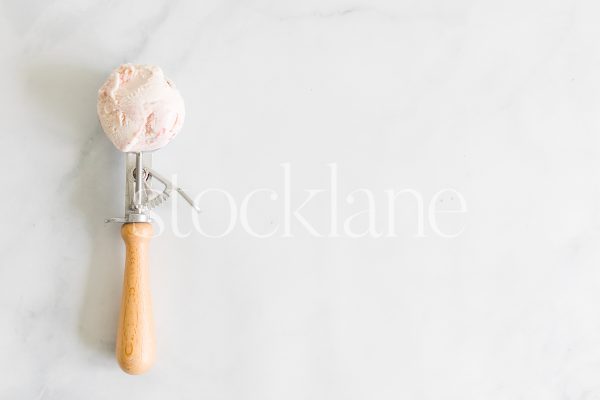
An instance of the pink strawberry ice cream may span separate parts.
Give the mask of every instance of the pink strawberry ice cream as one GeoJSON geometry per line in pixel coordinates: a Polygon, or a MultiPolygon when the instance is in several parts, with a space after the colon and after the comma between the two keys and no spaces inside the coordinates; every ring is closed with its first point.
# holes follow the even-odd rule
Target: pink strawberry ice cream
{"type": "Polygon", "coordinates": [[[112,72],[107,81],[103,84],[98,93],[97,113],[103,130],[117,149],[123,152],[134,152],[151,151],[161,148],[174,138],[181,129],[184,119],[185,112],[183,99],[173,83],[164,76],[163,72],[159,67],[147,65],[124,64],[112,72]]]}

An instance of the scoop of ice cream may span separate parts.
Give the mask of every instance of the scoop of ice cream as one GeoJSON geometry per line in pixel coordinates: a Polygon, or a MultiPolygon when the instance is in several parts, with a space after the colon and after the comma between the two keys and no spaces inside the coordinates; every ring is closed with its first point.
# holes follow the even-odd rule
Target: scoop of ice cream
{"type": "Polygon", "coordinates": [[[164,76],[163,72],[159,67],[147,65],[124,64],[112,72],[107,81],[103,84],[98,93],[97,111],[102,128],[115,147],[122,152],[130,152],[153,151],[164,146],[177,135],[183,124],[185,111],[183,99],[173,83],[164,76]]]}

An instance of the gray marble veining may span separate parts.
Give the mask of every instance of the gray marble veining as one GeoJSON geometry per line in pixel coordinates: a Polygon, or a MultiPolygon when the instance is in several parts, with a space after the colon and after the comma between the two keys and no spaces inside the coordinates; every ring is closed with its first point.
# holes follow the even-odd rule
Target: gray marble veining
{"type": "MultiPolygon", "coordinates": [[[[82,1],[23,2],[7,0],[0,2],[2,144],[6,147],[0,159],[3,220],[0,250],[0,399],[202,398],[235,399],[498,399],[589,400],[600,398],[600,212],[599,155],[600,61],[598,3],[587,1],[342,1],[82,1]],[[415,205],[402,203],[398,238],[313,237],[295,221],[295,237],[283,237],[282,195],[274,201],[263,193],[249,203],[249,222],[261,233],[279,226],[279,232],[266,240],[250,236],[238,225],[226,238],[210,239],[195,230],[186,205],[179,206],[176,235],[169,206],[157,212],[168,228],[152,241],[151,266],[159,360],[151,373],[134,379],[120,372],[113,355],[124,254],[118,226],[102,222],[122,210],[123,159],[101,132],[96,115],[96,91],[111,69],[124,62],[158,64],[177,84],[186,102],[187,116],[182,134],[153,158],[158,171],[177,174],[180,183],[193,194],[212,187],[229,191],[239,206],[245,194],[261,187],[283,192],[283,163],[290,164],[294,208],[307,196],[303,189],[327,188],[329,163],[339,168],[341,220],[365,208],[363,197],[348,203],[347,195],[355,188],[371,188],[379,211],[385,189],[416,189],[428,202],[439,189],[454,188],[463,195],[469,210],[459,222],[465,230],[453,240],[436,236],[427,224],[424,237],[414,237],[415,205]]],[[[200,204],[202,228],[209,233],[223,232],[228,223],[223,197],[206,196],[200,204]]],[[[302,211],[318,230],[328,229],[327,201],[319,196],[302,211]]]]}

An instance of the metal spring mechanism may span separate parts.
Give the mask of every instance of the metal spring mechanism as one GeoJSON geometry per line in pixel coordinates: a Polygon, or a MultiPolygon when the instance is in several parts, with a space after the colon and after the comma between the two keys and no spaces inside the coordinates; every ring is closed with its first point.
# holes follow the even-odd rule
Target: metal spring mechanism
{"type": "MultiPolygon", "coordinates": [[[[193,208],[198,212],[200,212],[200,210],[194,203],[193,199],[181,188],[176,186],[171,182],[157,173],[157,172],[147,167],[146,171],[148,174],[149,178],[154,178],[164,185],[164,188],[162,192],[147,200],[146,205],[148,209],[152,209],[159,206],[169,199],[173,190],[180,194],[185,201],[193,208]]],[[[152,192],[153,190],[150,186],[146,180],[144,186],[146,190],[152,192]]]]}
{"type": "Polygon", "coordinates": [[[117,222],[121,223],[136,222],[151,222],[148,211],[161,205],[169,199],[174,190],[181,195],[186,202],[196,211],[200,212],[199,208],[195,205],[193,199],[181,188],[176,186],[170,181],[159,174],[150,167],[151,163],[151,154],[133,153],[128,153],[126,161],[126,199],[125,217],[110,218],[105,220],[105,222],[117,222]],[[162,190],[158,191],[152,188],[152,180],[153,178],[159,182],[164,186],[162,190]]]}

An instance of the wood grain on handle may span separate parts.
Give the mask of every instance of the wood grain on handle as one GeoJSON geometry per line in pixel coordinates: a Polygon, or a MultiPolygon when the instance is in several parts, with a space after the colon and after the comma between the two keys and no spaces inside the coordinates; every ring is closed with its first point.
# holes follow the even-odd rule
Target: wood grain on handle
{"type": "Polygon", "coordinates": [[[122,225],[121,233],[126,246],[126,254],[122,298],[116,342],[116,356],[120,366],[124,371],[130,374],[140,374],[145,372],[153,365],[155,357],[155,343],[154,328],[148,266],[148,249],[149,241],[153,233],[153,229],[151,223],[126,223],[122,225]]]}

